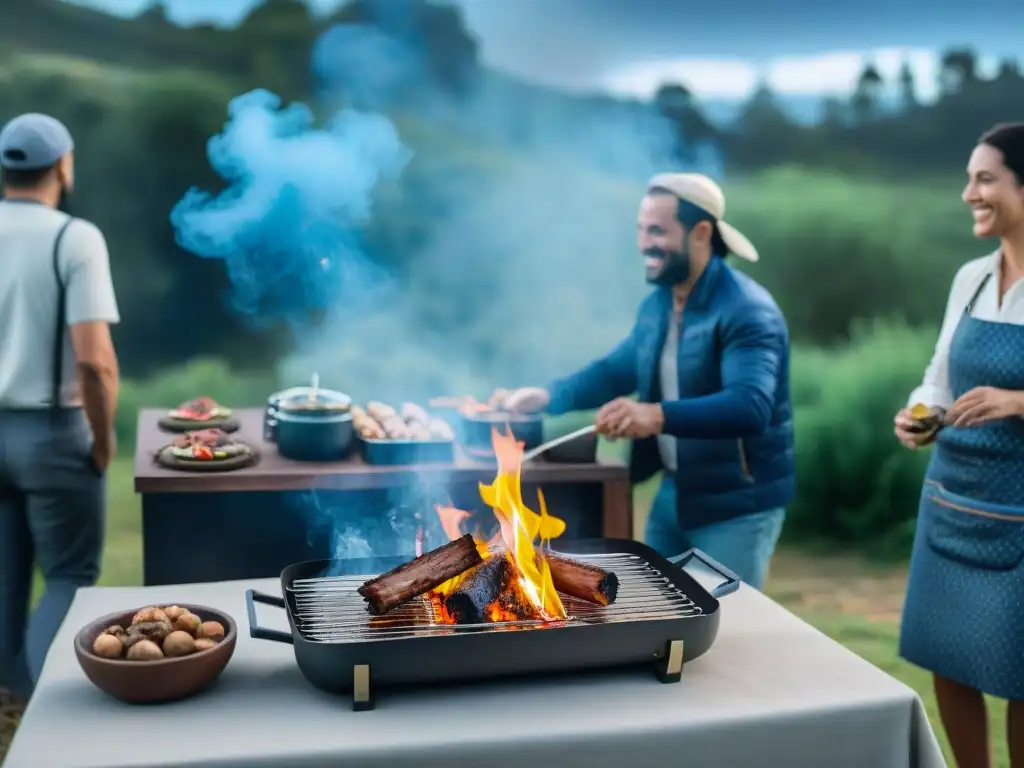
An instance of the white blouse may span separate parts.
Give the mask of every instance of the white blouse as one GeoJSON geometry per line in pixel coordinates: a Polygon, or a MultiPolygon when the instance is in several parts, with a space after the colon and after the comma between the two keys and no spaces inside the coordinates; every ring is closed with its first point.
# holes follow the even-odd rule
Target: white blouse
{"type": "Polygon", "coordinates": [[[1024,279],[1019,280],[1011,286],[1003,298],[1001,306],[999,300],[1000,254],[998,250],[993,254],[970,261],[961,268],[954,278],[939,337],[932,359],[925,372],[922,384],[911,393],[908,405],[919,403],[947,408],[954,402],[950,389],[948,365],[950,343],[966,307],[986,275],[992,275],[974,303],[972,316],[980,320],[1024,325],[1024,279]]]}

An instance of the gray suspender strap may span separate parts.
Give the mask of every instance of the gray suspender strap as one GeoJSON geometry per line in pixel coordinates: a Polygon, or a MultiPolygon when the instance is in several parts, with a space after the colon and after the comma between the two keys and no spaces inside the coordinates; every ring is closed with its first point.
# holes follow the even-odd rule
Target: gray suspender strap
{"type": "Polygon", "coordinates": [[[62,373],[64,348],[64,339],[67,332],[66,325],[66,288],[60,270],[60,246],[67,229],[75,219],[71,218],[60,228],[53,247],[52,258],[52,264],[57,285],[56,332],[53,350],[53,374],[51,394],[51,411],[58,412],[61,406],[61,393],[63,380],[62,373]]]}

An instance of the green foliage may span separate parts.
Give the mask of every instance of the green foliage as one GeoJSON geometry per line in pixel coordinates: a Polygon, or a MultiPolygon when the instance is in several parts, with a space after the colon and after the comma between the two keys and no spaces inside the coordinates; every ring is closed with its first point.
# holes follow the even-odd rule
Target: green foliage
{"type": "Polygon", "coordinates": [[[912,329],[902,324],[877,322],[855,328],[850,344],[829,351],[796,349],[794,353],[793,388],[795,400],[796,450],[798,470],[798,496],[789,510],[785,532],[789,538],[825,540],[838,545],[871,545],[879,554],[908,553],[928,451],[908,451],[895,440],[892,430],[893,416],[919,382],[933,350],[937,331],[912,329]]]}
{"type": "Polygon", "coordinates": [[[743,230],[759,248],[763,260],[745,269],[773,293],[786,315],[794,340],[827,344],[845,337],[853,321],[878,317],[899,317],[916,326],[936,323],[941,315],[954,273],[965,261],[981,255],[991,247],[972,238],[967,210],[959,198],[959,184],[953,179],[897,183],[785,166],[737,183],[729,183],[729,220],[743,230]]]}

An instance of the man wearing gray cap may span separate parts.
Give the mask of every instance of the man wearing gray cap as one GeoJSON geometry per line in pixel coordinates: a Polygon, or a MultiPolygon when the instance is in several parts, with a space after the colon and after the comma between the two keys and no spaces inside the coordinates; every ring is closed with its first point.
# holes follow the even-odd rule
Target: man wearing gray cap
{"type": "Polygon", "coordinates": [[[50,116],[29,113],[13,119],[0,130],[0,170],[4,195],[0,205],[0,685],[27,697],[54,636],[79,586],[93,585],[98,577],[102,551],[105,496],[104,474],[114,452],[113,423],[118,387],[118,368],[108,325],[119,321],[105,239],[95,225],[62,212],[74,184],[73,139],[65,126],[50,116]],[[30,619],[28,613],[33,569],[40,568],[46,589],[30,619]]]}

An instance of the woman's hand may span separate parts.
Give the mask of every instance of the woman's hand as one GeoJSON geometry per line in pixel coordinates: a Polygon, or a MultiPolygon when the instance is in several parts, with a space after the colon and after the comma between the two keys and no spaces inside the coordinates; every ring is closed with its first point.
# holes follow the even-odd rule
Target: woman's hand
{"type": "Polygon", "coordinates": [[[934,440],[937,433],[937,428],[923,432],[914,430],[915,423],[910,414],[910,409],[904,408],[897,412],[894,418],[894,433],[901,444],[908,449],[915,449],[928,444],[934,440]]]}
{"type": "Polygon", "coordinates": [[[970,427],[998,419],[1024,415],[1024,392],[1007,390],[990,387],[977,387],[963,394],[947,411],[945,419],[947,424],[956,427],[970,427]]]}

